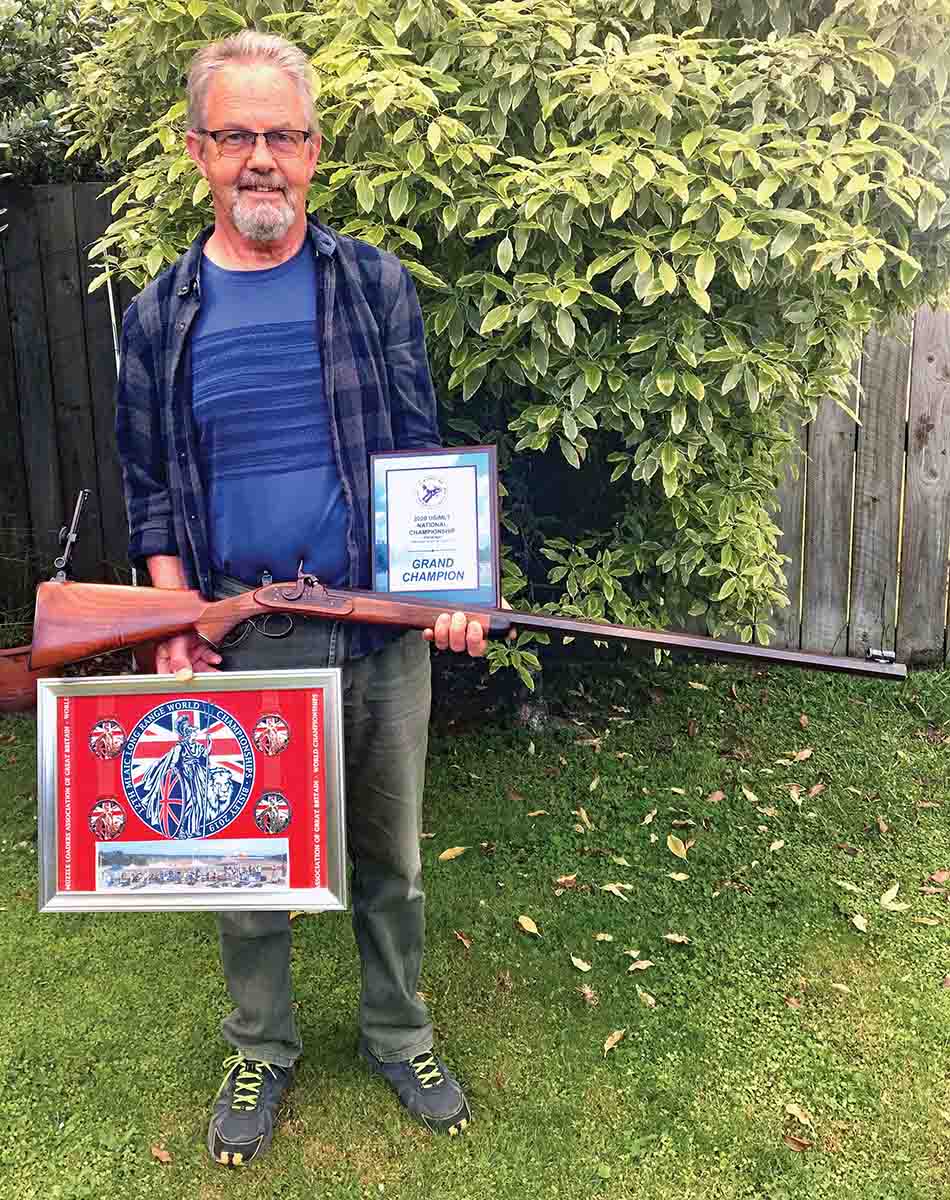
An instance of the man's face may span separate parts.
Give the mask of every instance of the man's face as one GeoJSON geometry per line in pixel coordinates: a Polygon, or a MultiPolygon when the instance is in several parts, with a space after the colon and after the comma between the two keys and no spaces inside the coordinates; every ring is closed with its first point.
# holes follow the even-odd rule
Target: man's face
{"type": "MultiPolygon", "coordinates": [[[[248,154],[236,157],[223,156],[212,138],[189,131],[187,137],[188,151],[210,185],[217,224],[250,241],[263,244],[281,240],[295,227],[304,228],[307,190],[316,167],[320,145],[318,134],[306,141],[299,157],[276,157],[261,138],[248,154]]],[[[235,129],[263,132],[281,129],[307,130],[308,118],[303,98],[287,74],[266,63],[252,62],[227,65],[213,73],[207,93],[203,127],[210,130],[235,129]]]]}

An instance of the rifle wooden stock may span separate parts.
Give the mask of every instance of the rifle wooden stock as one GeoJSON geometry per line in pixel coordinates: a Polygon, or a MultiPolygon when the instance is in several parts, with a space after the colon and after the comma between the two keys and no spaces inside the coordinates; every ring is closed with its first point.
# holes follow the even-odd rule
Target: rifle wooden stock
{"type": "Polygon", "coordinates": [[[31,648],[29,645],[0,650],[0,712],[16,712],[28,710],[36,705],[36,689],[37,679],[51,676],[54,669],[31,670],[29,664],[31,648]]]}
{"type": "MultiPolygon", "coordinates": [[[[390,595],[356,590],[328,589],[308,575],[293,582],[272,584],[223,600],[208,602],[197,591],[161,589],[51,581],[38,586],[30,668],[51,668],[116,649],[122,649],[192,631],[216,648],[235,625],[249,618],[277,612],[329,619],[424,629],[432,627],[440,614],[452,609],[448,603],[394,598],[390,595]]],[[[654,646],[873,677],[899,680],[907,677],[904,664],[773,649],[686,634],[657,631],[477,606],[464,608],[469,620],[480,623],[486,636],[506,633],[512,626],[638,642],[654,646]]]]}

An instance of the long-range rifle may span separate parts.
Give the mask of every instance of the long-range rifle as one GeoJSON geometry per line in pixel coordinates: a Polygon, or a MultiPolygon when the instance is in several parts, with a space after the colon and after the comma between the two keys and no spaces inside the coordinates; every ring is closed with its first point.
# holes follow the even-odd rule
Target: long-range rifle
{"type": "MultiPolygon", "coordinates": [[[[296,581],[270,584],[218,601],[208,601],[197,591],[51,581],[38,585],[30,666],[34,669],[59,666],[107,652],[192,631],[217,650],[230,631],[243,621],[276,613],[423,629],[433,627],[439,615],[451,609],[450,604],[394,598],[390,595],[365,591],[327,588],[311,575],[301,572],[296,581]]],[[[469,621],[478,621],[486,636],[505,634],[513,627],[638,642],[658,647],[897,680],[906,678],[906,667],[887,654],[861,659],[773,649],[681,633],[665,632],[479,606],[464,607],[469,621]]]]}

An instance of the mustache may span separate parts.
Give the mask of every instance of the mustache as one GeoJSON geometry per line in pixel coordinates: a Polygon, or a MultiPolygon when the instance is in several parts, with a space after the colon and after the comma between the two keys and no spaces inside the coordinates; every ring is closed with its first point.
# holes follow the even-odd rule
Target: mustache
{"type": "Polygon", "coordinates": [[[265,186],[286,191],[287,185],[286,179],[277,174],[264,175],[246,171],[239,176],[237,183],[238,189],[265,186]]]}

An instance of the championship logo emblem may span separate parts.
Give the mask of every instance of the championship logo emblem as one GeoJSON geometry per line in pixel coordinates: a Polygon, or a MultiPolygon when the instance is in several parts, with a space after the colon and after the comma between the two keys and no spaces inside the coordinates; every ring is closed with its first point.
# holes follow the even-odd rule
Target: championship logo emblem
{"type": "Polygon", "coordinates": [[[113,798],[104,798],[97,801],[90,811],[88,821],[89,829],[97,840],[111,840],[119,836],[125,828],[126,822],[126,814],[122,805],[113,798]]]}
{"type": "Polygon", "coordinates": [[[89,740],[89,748],[96,757],[103,760],[107,760],[117,757],[121,752],[125,743],[125,731],[117,720],[110,718],[102,718],[95,723],[90,733],[89,740]]]}
{"type": "Polygon", "coordinates": [[[419,503],[428,508],[438,507],[445,501],[447,494],[447,488],[443,480],[434,476],[427,476],[418,481],[416,485],[416,496],[419,503]]]}
{"type": "Polygon", "coordinates": [[[146,713],[131,732],[122,755],[122,780],[125,794],[134,812],[152,829],[167,838],[202,838],[214,835],[231,823],[241,813],[254,782],[254,757],[249,738],[234,716],[207,700],[173,700],[160,705],[146,713]]]}
{"type": "Polygon", "coordinates": [[[276,791],[264,793],[257,802],[254,809],[254,816],[258,829],[265,834],[275,834],[283,832],[289,825],[291,818],[291,811],[289,802],[283,794],[276,791]]]}
{"type": "Polygon", "coordinates": [[[253,738],[256,748],[262,753],[268,756],[275,756],[283,751],[289,743],[290,731],[286,721],[278,714],[266,714],[257,721],[253,731],[253,738]]]}

